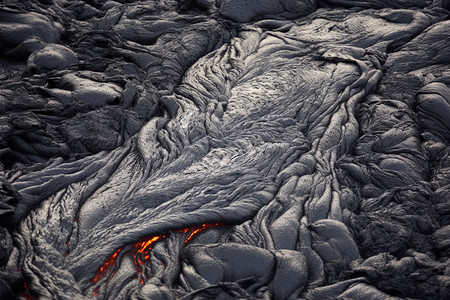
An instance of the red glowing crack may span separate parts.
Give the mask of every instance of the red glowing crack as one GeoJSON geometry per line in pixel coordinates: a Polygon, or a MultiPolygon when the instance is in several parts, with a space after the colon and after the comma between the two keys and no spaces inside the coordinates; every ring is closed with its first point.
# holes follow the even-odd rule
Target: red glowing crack
{"type": "MultiPolygon", "coordinates": [[[[119,254],[122,255],[128,254],[133,256],[135,265],[138,273],[141,274],[146,262],[150,259],[150,252],[156,242],[167,237],[166,235],[158,235],[153,237],[142,240],[137,243],[129,250],[123,253],[123,248],[118,249],[116,252],[107,259],[97,272],[92,280],[92,284],[96,284],[101,279],[108,275],[112,278],[114,275],[114,270],[119,254]]],[[[188,243],[199,233],[206,229],[220,226],[220,223],[206,223],[198,226],[177,230],[176,232],[188,234],[187,238],[185,239],[184,244],[188,243]]],[[[100,287],[93,291],[94,296],[98,296],[100,287]]],[[[140,281],[143,286],[144,280],[141,276],[140,281]]]]}
{"type": "Polygon", "coordinates": [[[28,287],[27,282],[24,282],[23,288],[20,294],[20,296],[26,299],[27,300],[35,300],[38,298],[36,298],[33,296],[32,296],[28,287]]]}

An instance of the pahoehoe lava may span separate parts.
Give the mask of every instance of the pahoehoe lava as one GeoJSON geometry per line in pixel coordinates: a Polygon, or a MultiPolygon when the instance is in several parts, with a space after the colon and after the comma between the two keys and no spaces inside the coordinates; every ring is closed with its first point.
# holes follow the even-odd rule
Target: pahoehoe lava
{"type": "Polygon", "coordinates": [[[450,299],[450,2],[446,0],[111,0],[5,0],[0,2],[0,299],[6,299],[356,299],[450,299]]]}

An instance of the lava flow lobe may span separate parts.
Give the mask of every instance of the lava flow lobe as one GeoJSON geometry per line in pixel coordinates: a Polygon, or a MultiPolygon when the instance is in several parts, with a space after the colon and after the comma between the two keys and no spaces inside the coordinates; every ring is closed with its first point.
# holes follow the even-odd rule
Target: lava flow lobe
{"type": "MultiPolygon", "coordinates": [[[[92,280],[93,285],[97,283],[101,279],[108,275],[110,280],[114,275],[118,260],[122,260],[124,255],[129,255],[133,257],[133,261],[138,274],[142,274],[142,270],[146,263],[150,258],[150,252],[156,242],[164,239],[168,236],[165,234],[159,235],[143,239],[135,244],[131,247],[127,246],[117,250],[104,262],[95,275],[92,280]]],[[[176,232],[187,234],[184,244],[188,244],[196,235],[206,229],[221,226],[219,223],[206,223],[199,226],[189,227],[178,230],[176,232]]],[[[94,290],[93,295],[98,297],[100,286],[94,290]]],[[[140,275],[140,281],[143,286],[144,283],[144,278],[140,275]]]]}

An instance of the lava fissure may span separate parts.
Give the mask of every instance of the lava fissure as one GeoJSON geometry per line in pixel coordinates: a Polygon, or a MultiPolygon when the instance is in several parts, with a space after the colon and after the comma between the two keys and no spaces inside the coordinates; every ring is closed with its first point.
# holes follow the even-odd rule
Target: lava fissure
{"type": "Polygon", "coordinates": [[[20,295],[23,297],[27,300],[35,300],[38,299],[34,297],[31,293],[26,281],[25,281],[20,295]]]}
{"type": "MultiPolygon", "coordinates": [[[[92,284],[96,284],[107,275],[109,275],[109,280],[113,278],[115,273],[116,261],[123,258],[123,255],[132,255],[135,266],[137,271],[140,275],[140,281],[142,285],[145,283],[142,275],[142,271],[147,261],[150,261],[150,252],[156,242],[165,239],[168,235],[163,234],[144,239],[138,242],[133,246],[120,248],[113,253],[103,264],[92,279],[92,284]],[[123,250],[128,248],[130,250],[123,250]]],[[[220,223],[206,223],[199,226],[185,228],[175,231],[178,233],[183,233],[187,235],[187,237],[184,242],[185,245],[189,243],[195,236],[206,229],[222,226],[220,223]]],[[[99,296],[100,287],[97,287],[92,294],[95,296],[99,296]]]]}

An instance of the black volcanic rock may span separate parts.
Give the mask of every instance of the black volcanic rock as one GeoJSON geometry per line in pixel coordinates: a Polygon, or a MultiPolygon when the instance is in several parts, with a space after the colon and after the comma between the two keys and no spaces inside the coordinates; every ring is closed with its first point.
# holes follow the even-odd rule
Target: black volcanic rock
{"type": "Polygon", "coordinates": [[[450,176],[450,28],[448,1],[247,0],[81,1],[7,1],[0,3],[0,299],[448,299],[450,295],[450,176]]]}

